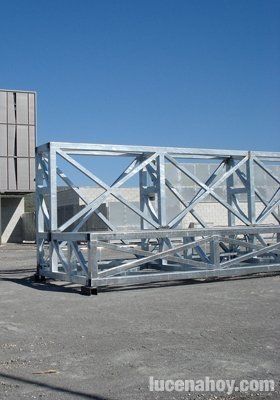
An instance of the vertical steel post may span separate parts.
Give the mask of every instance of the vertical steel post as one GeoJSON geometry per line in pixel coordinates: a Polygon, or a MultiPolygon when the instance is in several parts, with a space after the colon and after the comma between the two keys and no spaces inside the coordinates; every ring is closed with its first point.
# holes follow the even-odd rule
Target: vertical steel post
{"type": "MultiPolygon", "coordinates": [[[[167,226],[166,205],[166,187],[165,183],[166,179],[165,174],[165,159],[164,154],[161,153],[157,158],[157,184],[158,206],[158,222],[161,228],[165,228],[167,226]]],[[[167,247],[166,241],[163,239],[159,239],[159,251],[164,251],[167,247]]],[[[167,260],[163,259],[159,261],[160,264],[165,265],[167,264],[167,260]]]]}
{"type": "MultiPolygon", "coordinates": [[[[232,190],[234,186],[234,178],[232,173],[226,180],[227,200],[227,202],[232,208],[233,204],[233,197],[232,190]]],[[[235,215],[229,210],[227,211],[228,219],[228,226],[234,226],[235,224],[235,215]]],[[[231,156],[226,162],[226,171],[229,171],[234,165],[234,160],[231,156]]]]}
{"type": "Polygon", "coordinates": [[[215,268],[220,268],[220,250],[219,241],[219,237],[218,235],[214,235],[210,243],[210,258],[215,268]]]}
{"type": "Polygon", "coordinates": [[[166,200],[165,171],[165,159],[164,154],[160,154],[157,158],[157,181],[158,203],[158,221],[161,227],[165,228],[167,224],[166,211],[166,200]]]}
{"type": "MultiPolygon", "coordinates": [[[[49,143],[49,150],[48,154],[49,160],[48,159],[49,169],[49,185],[50,207],[50,231],[52,232],[57,230],[57,183],[56,160],[56,148],[53,143],[49,143]]],[[[51,268],[52,272],[58,272],[58,256],[53,245],[52,240],[50,243],[50,256],[51,268]]]]}
{"type": "MultiPolygon", "coordinates": [[[[145,167],[139,171],[139,185],[140,205],[140,210],[147,215],[148,213],[148,209],[147,205],[148,199],[147,191],[148,181],[148,175],[147,168],[145,167]]],[[[141,246],[142,250],[147,250],[148,252],[148,241],[145,239],[141,239],[141,246]]],[[[140,225],[141,230],[145,230],[147,227],[147,221],[143,218],[141,216],[140,225]]]]}
{"type": "Polygon", "coordinates": [[[246,164],[247,185],[247,193],[248,213],[248,219],[250,220],[251,224],[255,224],[256,222],[255,198],[255,191],[254,170],[254,158],[251,152],[249,150],[248,155],[249,158],[246,164]]]}
{"type": "Polygon", "coordinates": [[[98,278],[98,252],[97,241],[93,239],[91,234],[89,234],[88,241],[88,286],[92,286],[92,279],[94,279],[98,278]]]}
{"type": "Polygon", "coordinates": [[[2,243],[2,212],[1,197],[1,193],[0,195],[0,246],[2,243]]]}
{"type": "Polygon", "coordinates": [[[40,275],[40,266],[43,259],[43,253],[44,239],[39,237],[39,233],[45,233],[45,228],[44,217],[42,205],[43,197],[39,190],[43,188],[44,175],[43,174],[42,166],[39,161],[42,159],[42,155],[36,152],[35,161],[36,175],[35,179],[36,183],[36,187],[37,189],[35,193],[36,215],[36,233],[37,255],[37,272],[38,278],[40,275]]]}
{"type": "Polygon", "coordinates": [[[89,233],[88,236],[87,247],[88,245],[88,257],[87,270],[88,274],[87,279],[87,285],[84,287],[82,287],[82,294],[90,295],[91,294],[97,294],[98,286],[97,282],[96,284],[96,280],[98,277],[98,252],[97,241],[93,239],[92,234],[89,233]],[[94,279],[94,283],[92,282],[94,279]]]}

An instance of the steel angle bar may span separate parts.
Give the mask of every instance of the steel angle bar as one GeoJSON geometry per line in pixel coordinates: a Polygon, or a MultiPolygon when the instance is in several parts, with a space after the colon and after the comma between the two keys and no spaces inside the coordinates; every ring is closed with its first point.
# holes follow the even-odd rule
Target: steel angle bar
{"type": "MultiPolygon", "coordinates": [[[[139,156],[137,156],[137,157],[133,159],[129,165],[120,175],[112,184],[111,186],[115,186],[118,183],[124,178],[131,172],[139,165],[141,161],[139,156]]],[[[145,159],[141,160],[144,161],[145,161],[145,159]]],[[[148,158],[147,156],[146,159],[148,158]]]]}
{"type": "Polygon", "coordinates": [[[70,274],[70,266],[67,259],[64,255],[62,251],[57,242],[54,241],[52,242],[53,246],[54,250],[55,250],[57,255],[61,262],[61,264],[65,272],[65,273],[70,274]]]}
{"type": "Polygon", "coordinates": [[[280,184],[280,181],[268,167],[264,165],[264,163],[262,161],[255,157],[254,160],[254,162],[270,176],[273,180],[279,184],[280,184]]]}
{"type": "Polygon", "coordinates": [[[254,158],[251,153],[250,151],[248,154],[248,160],[246,164],[247,186],[247,193],[248,213],[248,217],[252,225],[256,223],[256,216],[255,195],[255,186],[254,179],[255,181],[254,164],[254,158]]]}
{"type": "Polygon", "coordinates": [[[57,152],[58,154],[72,165],[74,166],[81,172],[89,178],[94,182],[104,189],[106,189],[106,191],[109,187],[108,185],[103,182],[103,181],[90,171],[63,151],[59,150],[57,152]]]}
{"type": "MultiPolygon", "coordinates": [[[[79,212],[74,216],[67,221],[61,226],[58,228],[61,230],[65,230],[76,221],[89,211],[91,212],[87,216],[88,219],[92,212],[97,208],[111,195],[120,201],[128,207],[133,211],[146,220],[153,226],[157,227],[160,226],[150,218],[143,213],[136,207],[126,201],[121,195],[116,193],[115,189],[119,187],[143,168],[158,155],[154,154],[151,156],[136,167],[120,180],[113,186],[109,186],[98,178],[99,182],[106,191],[102,194],[96,199],[89,203],[79,212]]],[[[85,175],[87,170],[87,169],[81,166],[85,175]]],[[[88,174],[94,178],[93,174],[88,170],[88,174]]],[[[74,159],[73,162],[77,163],[74,159]]]]}
{"type": "Polygon", "coordinates": [[[210,194],[213,196],[219,197],[220,202],[220,197],[212,191],[218,186],[238,169],[247,161],[247,157],[246,157],[233,167],[225,173],[215,182],[211,186],[207,186],[216,178],[216,174],[224,167],[224,159],[208,179],[205,184],[183,166],[178,163],[172,158],[169,156],[167,156],[170,162],[182,172],[196,183],[205,191],[200,196],[200,192],[195,196],[193,200],[197,200],[197,198],[201,199],[201,197],[210,194]]]}
{"type": "Polygon", "coordinates": [[[122,185],[133,176],[145,167],[154,160],[158,155],[159,154],[155,153],[146,158],[137,165],[124,176],[120,179],[117,179],[116,183],[113,186],[112,184],[112,188],[120,187],[122,185]]]}
{"type": "Polygon", "coordinates": [[[99,178],[94,174],[71,157],[65,153],[61,151],[58,151],[59,154],[70,163],[73,165],[100,186],[109,191],[121,186],[122,185],[128,180],[142,169],[153,160],[157,157],[157,153],[155,153],[151,155],[143,161],[137,165],[130,164],[129,168],[128,166],[129,170],[124,177],[122,172],[121,176],[115,181],[115,183],[110,186],[108,185],[99,178]]]}
{"type": "MultiPolygon", "coordinates": [[[[57,167],[57,173],[60,178],[74,191],[85,204],[86,206],[88,203],[88,202],[86,198],[81,192],[79,188],[71,181],[61,169],[57,167]]],[[[102,213],[101,211],[97,210],[95,210],[94,213],[107,225],[110,230],[114,231],[116,228],[102,213]]]]}
{"type": "MultiPolygon", "coordinates": [[[[227,243],[234,244],[241,247],[245,247],[251,249],[255,249],[259,250],[260,249],[267,248],[268,246],[269,245],[264,242],[262,242],[262,245],[259,245],[251,242],[243,241],[242,240],[224,237],[220,237],[220,240],[225,242],[227,243]]],[[[276,250],[274,250],[276,254],[280,253],[280,250],[274,249],[276,250]]]]}
{"type": "Polygon", "coordinates": [[[219,236],[219,240],[224,242],[226,243],[233,244],[237,246],[245,247],[251,249],[257,249],[262,248],[264,247],[250,242],[248,242],[245,240],[235,239],[231,237],[225,237],[219,236]]]}
{"type": "Polygon", "coordinates": [[[89,156],[102,157],[107,156],[118,157],[135,157],[133,158],[139,157],[140,153],[136,153],[130,152],[128,153],[124,151],[122,152],[103,151],[93,150],[77,150],[61,149],[66,152],[67,152],[67,154],[82,156],[89,156]]]}
{"type": "Polygon", "coordinates": [[[87,264],[83,255],[78,247],[77,243],[75,243],[71,241],[70,244],[74,252],[75,256],[81,267],[83,271],[86,275],[88,275],[88,271],[87,264]]]}
{"type": "Polygon", "coordinates": [[[150,200],[149,198],[147,201],[147,209],[148,209],[151,216],[155,222],[158,222],[158,217],[151,201],[150,200]]]}
{"type": "Polygon", "coordinates": [[[242,210],[241,205],[235,194],[232,194],[232,202],[235,206],[237,211],[245,218],[243,219],[247,219],[247,217],[244,211],[242,210]]]}
{"type": "Polygon", "coordinates": [[[264,247],[258,250],[255,250],[246,254],[235,258],[235,259],[223,262],[221,265],[222,268],[226,268],[232,265],[237,264],[239,263],[266,253],[269,253],[280,247],[280,243],[275,243],[277,244],[266,246],[268,247],[264,247]]]}
{"type": "MultiPolygon", "coordinates": [[[[55,232],[51,232],[51,238],[55,240],[57,240],[61,242],[63,241],[70,242],[87,242],[88,238],[88,232],[76,232],[70,231],[72,232],[57,231],[53,231],[55,232]]],[[[103,231],[102,234],[110,234],[113,232],[107,231],[103,231]]],[[[95,232],[94,235],[98,232],[95,232]]]]}
{"type": "Polygon", "coordinates": [[[90,208],[81,218],[79,223],[77,224],[72,228],[72,232],[78,232],[87,221],[92,215],[96,210],[97,212],[96,208],[93,212],[90,208]]]}
{"type": "MultiPolygon", "coordinates": [[[[176,188],[174,188],[170,181],[166,180],[166,185],[171,192],[180,202],[184,207],[187,207],[188,205],[184,198],[176,188]]],[[[202,227],[206,227],[207,225],[200,216],[193,208],[190,212],[196,220],[202,227]]]]}
{"type": "MultiPolygon", "coordinates": [[[[236,198],[236,197],[233,192],[234,181],[234,177],[232,173],[226,180],[226,187],[227,203],[232,207],[236,198]]],[[[228,226],[232,226],[235,225],[236,219],[235,220],[235,215],[230,212],[230,210],[228,210],[227,214],[228,222],[228,226]]],[[[230,170],[234,165],[234,160],[235,159],[232,158],[228,159],[225,166],[226,166],[226,170],[230,170]]],[[[237,209],[240,213],[240,210],[235,203],[236,210],[237,209]]]]}
{"type": "Polygon", "coordinates": [[[47,188],[48,186],[49,188],[49,182],[48,165],[47,160],[43,158],[42,158],[38,161],[38,165],[37,168],[41,168],[40,169],[42,173],[44,181],[45,180],[47,188]]]}
{"type": "MultiPolygon", "coordinates": [[[[122,252],[133,255],[138,256],[146,257],[147,256],[152,256],[154,253],[150,251],[147,251],[135,248],[123,247],[111,243],[105,242],[98,242],[98,246],[100,246],[111,249],[117,251],[122,252]]],[[[164,257],[170,261],[172,261],[178,263],[178,264],[189,265],[195,266],[195,267],[204,269],[210,267],[210,264],[202,261],[198,261],[190,259],[186,259],[176,256],[171,255],[167,255],[164,257]]]]}
{"type": "Polygon", "coordinates": [[[91,286],[91,280],[98,277],[98,254],[97,256],[98,250],[97,245],[97,241],[93,240],[90,238],[88,242],[88,276],[89,282],[88,280],[88,285],[91,286]]]}
{"type": "Polygon", "coordinates": [[[157,158],[157,175],[158,179],[157,180],[158,188],[157,186],[158,196],[158,218],[160,226],[164,227],[167,225],[166,214],[166,202],[165,181],[165,161],[164,154],[159,154],[157,158]]]}
{"type": "MultiPolygon", "coordinates": [[[[103,203],[108,196],[108,192],[106,190],[106,192],[102,194],[92,201],[90,202],[81,210],[72,217],[67,220],[66,222],[62,224],[59,228],[60,231],[64,231],[74,223],[86,215],[89,219],[89,211],[92,211],[92,213],[103,203]]],[[[83,218],[81,226],[85,223],[87,219],[83,218]]]]}
{"type": "MultiPolygon", "coordinates": [[[[267,209],[269,202],[266,200],[264,198],[260,192],[255,186],[254,189],[256,195],[259,199],[266,207],[266,209],[267,209]]],[[[247,182],[245,178],[242,174],[241,171],[236,171],[238,176],[245,186],[247,185],[247,182]]],[[[278,216],[271,208],[270,212],[276,220],[279,224],[280,222],[280,216],[278,216]]],[[[258,161],[260,160],[256,160],[256,158],[255,158],[252,160],[258,164],[258,161]]],[[[262,166],[265,168],[265,172],[267,172],[265,166],[262,166]]],[[[257,223],[261,222],[262,221],[258,221],[257,223]]],[[[258,219],[260,216],[259,214],[258,219]]],[[[278,183],[278,180],[277,181],[278,183]]]]}
{"type": "Polygon", "coordinates": [[[117,276],[98,278],[96,280],[97,286],[118,285],[142,284],[156,282],[165,282],[178,280],[191,279],[223,278],[241,276],[250,275],[258,273],[268,273],[279,272],[280,268],[280,264],[275,265],[270,264],[266,265],[254,265],[223,269],[218,268],[198,271],[185,271],[167,272],[155,273],[133,276],[117,276]]]}
{"type": "MultiPolygon", "coordinates": [[[[176,188],[174,188],[170,181],[166,180],[166,184],[168,188],[173,194],[180,202],[184,207],[187,207],[188,205],[184,198],[176,188]]],[[[197,212],[193,209],[191,209],[190,212],[191,214],[195,219],[203,228],[207,227],[207,224],[197,212]]]]}
{"type": "Polygon", "coordinates": [[[256,234],[255,236],[258,241],[264,246],[268,245],[267,244],[260,234],[256,234]]]}
{"type": "Polygon", "coordinates": [[[253,156],[266,161],[279,161],[280,163],[280,152],[270,152],[256,151],[252,151],[253,156]]]}
{"type": "Polygon", "coordinates": [[[73,151],[85,151],[90,150],[97,151],[101,153],[104,151],[109,152],[113,154],[122,152],[127,154],[131,153],[136,154],[150,153],[157,152],[168,153],[172,153],[178,156],[189,156],[194,155],[198,157],[203,156],[225,157],[229,157],[233,156],[237,158],[240,157],[244,157],[247,153],[246,151],[232,150],[209,149],[193,148],[165,147],[140,146],[126,145],[104,144],[76,143],[58,142],[50,142],[50,146],[54,146],[56,149],[60,149],[69,153],[69,154],[73,151]]]}
{"type": "Polygon", "coordinates": [[[141,265],[145,263],[145,264],[155,260],[165,258],[166,255],[172,255],[172,254],[185,249],[194,247],[198,244],[206,243],[211,238],[206,238],[204,239],[200,239],[196,241],[178,246],[171,249],[165,250],[144,258],[144,259],[139,260],[131,261],[121,266],[115,267],[105,271],[99,272],[99,277],[110,276],[115,275],[119,273],[141,265]]]}
{"type": "MultiPolygon", "coordinates": [[[[165,182],[165,184],[167,187],[171,192],[180,202],[185,208],[188,205],[184,198],[180,193],[166,177],[165,182]]],[[[202,227],[206,227],[207,225],[200,216],[193,208],[190,212],[197,221],[197,222],[201,224],[202,227]]],[[[155,171],[156,167],[151,164],[147,166],[148,171],[151,177],[155,182],[156,180],[156,176],[155,171]]]]}
{"type": "MultiPolygon", "coordinates": [[[[207,188],[212,187],[212,186],[215,182],[216,179],[221,177],[221,173],[223,170],[226,164],[226,162],[230,159],[223,159],[220,163],[215,169],[210,176],[206,181],[205,184],[202,182],[197,178],[195,179],[198,180],[193,182],[197,183],[200,187],[200,190],[196,194],[192,200],[197,200],[195,199],[201,196],[199,195],[202,195],[206,189],[207,188]],[[204,185],[202,186],[197,182],[199,182],[204,185]]],[[[196,176],[192,174],[193,178],[194,177],[196,176]]]]}
{"type": "Polygon", "coordinates": [[[210,244],[210,255],[213,266],[217,268],[217,267],[220,268],[220,249],[219,242],[220,238],[218,235],[214,235],[211,239],[210,244]]]}
{"type": "Polygon", "coordinates": [[[44,218],[44,221],[46,225],[47,229],[50,228],[50,218],[48,210],[43,195],[38,193],[37,195],[38,195],[39,200],[41,203],[41,211],[44,218]]]}
{"type": "Polygon", "coordinates": [[[69,282],[81,285],[86,285],[88,281],[88,279],[86,276],[78,275],[71,275],[69,278],[69,275],[65,273],[61,272],[54,272],[46,270],[44,270],[44,275],[47,279],[48,278],[56,280],[69,282]]]}
{"type": "Polygon", "coordinates": [[[259,223],[265,219],[273,210],[280,202],[280,191],[280,187],[279,187],[274,194],[270,200],[265,208],[258,217],[256,223],[259,223]],[[279,198],[277,199],[274,198],[278,196],[279,198]]]}
{"type": "MultiPolygon", "coordinates": [[[[187,207],[187,204],[183,197],[167,178],[165,178],[165,184],[167,187],[180,202],[180,203],[186,207],[187,207]]],[[[147,169],[152,179],[156,182],[156,172],[157,170],[155,165],[151,164],[147,166],[147,169]]],[[[193,216],[202,226],[202,227],[206,227],[207,226],[206,224],[199,215],[200,214],[196,213],[194,209],[191,209],[190,212],[193,216]]],[[[208,261],[209,260],[205,257],[201,257],[208,261]]]]}
{"type": "MultiPolygon", "coordinates": [[[[262,234],[275,234],[280,233],[280,225],[258,225],[254,226],[245,226],[201,228],[181,229],[160,229],[156,230],[152,229],[146,229],[141,231],[137,230],[131,230],[114,232],[102,231],[90,233],[98,240],[114,240],[129,239],[134,240],[145,238],[149,239],[158,238],[163,238],[167,237],[171,238],[190,237],[199,237],[217,235],[237,235],[262,234]]],[[[68,238],[72,240],[87,240],[86,232],[59,232],[57,231],[52,233],[53,238],[61,240],[65,240],[68,238]]]]}
{"type": "Polygon", "coordinates": [[[197,178],[185,168],[179,164],[170,156],[166,156],[170,162],[172,162],[175,166],[192,179],[194,179],[197,184],[203,188],[205,192],[195,199],[190,202],[188,206],[171,221],[169,222],[168,226],[172,228],[173,227],[184,218],[184,217],[190,210],[195,205],[199,203],[206,197],[210,195],[216,199],[220,203],[228,209],[235,215],[243,222],[247,225],[250,225],[250,221],[242,216],[239,212],[232,207],[218,195],[214,191],[215,187],[219,186],[222,182],[226,179],[238,169],[248,160],[248,155],[240,161],[213,184],[214,185],[208,186],[206,185],[197,178]]]}
{"type": "MultiPolygon", "coordinates": [[[[265,200],[261,194],[258,189],[255,188],[255,191],[256,195],[263,204],[267,207],[268,205],[268,201],[265,200]]],[[[271,213],[278,223],[280,223],[280,216],[278,216],[272,209],[271,213]]]]}

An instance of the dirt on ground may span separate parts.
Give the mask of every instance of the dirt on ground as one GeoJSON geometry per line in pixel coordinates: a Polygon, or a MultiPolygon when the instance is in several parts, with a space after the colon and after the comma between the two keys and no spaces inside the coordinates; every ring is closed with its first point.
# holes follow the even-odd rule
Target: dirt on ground
{"type": "Polygon", "coordinates": [[[94,400],[133,399],[279,399],[279,373],[280,367],[279,344],[279,308],[280,276],[234,279],[216,282],[196,283],[185,282],[124,288],[107,289],[96,296],[82,296],[78,287],[59,282],[35,283],[32,278],[35,271],[35,245],[2,245],[0,252],[0,399],[90,399],[94,400]],[[268,393],[254,392],[232,394],[197,392],[149,392],[149,377],[156,379],[193,380],[208,378],[215,379],[234,379],[238,382],[244,379],[274,379],[276,391],[268,393]]]}

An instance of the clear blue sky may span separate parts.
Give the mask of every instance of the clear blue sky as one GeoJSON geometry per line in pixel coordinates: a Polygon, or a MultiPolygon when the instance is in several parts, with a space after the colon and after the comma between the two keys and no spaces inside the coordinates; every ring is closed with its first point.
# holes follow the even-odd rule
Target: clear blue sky
{"type": "Polygon", "coordinates": [[[273,0],[143,0],[139,1],[129,0],[62,0],[24,0],[1,0],[0,41],[0,88],[32,89],[38,91],[38,142],[42,143],[50,140],[153,145],[220,148],[280,150],[279,140],[280,120],[280,2],[273,0]]]}

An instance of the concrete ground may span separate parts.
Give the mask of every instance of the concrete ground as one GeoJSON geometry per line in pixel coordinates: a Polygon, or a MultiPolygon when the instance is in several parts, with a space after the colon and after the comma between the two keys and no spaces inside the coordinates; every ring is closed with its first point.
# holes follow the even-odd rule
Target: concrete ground
{"type": "Polygon", "coordinates": [[[52,282],[46,284],[34,283],[31,278],[35,270],[35,247],[28,245],[0,245],[0,399],[90,399],[94,400],[111,399],[248,399],[256,398],[279,399],[279,373],[280,367],[279,344],[279,307],[280,277],[276,276],[194,284],[173,284],[104,291],[97,296],[87,297],[81,296],[77,288],[52,282]],[[148,391],[149,377],[173,379],[201,379],[208,376],[214,379],[275,379],[276,391],[269,394],[252,393],[244,394],[236,393],[232,396],[205,393],[153,392],[148,391]]]}

